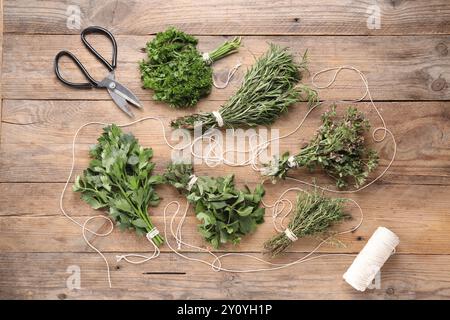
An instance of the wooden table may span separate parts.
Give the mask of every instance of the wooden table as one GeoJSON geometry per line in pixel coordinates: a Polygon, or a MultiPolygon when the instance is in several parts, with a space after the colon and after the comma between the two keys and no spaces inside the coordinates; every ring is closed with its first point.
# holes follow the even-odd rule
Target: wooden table
{"type": "MultiPolygon", "coordinates": [[[[71,1],[72,8],[64,1],[11,0],[3,2],[1,139],[0,148],[0,298],[31,299],[143,298],[154,299],[232,298],[237,299],[295,299],[310,298],[333,299],[413,299],[450,298],[450,76],[448,48],[450,44],[450,3],[446,0],[408,1],[370,1],[311,0],[267,1],[210,0],[200,5],[188,0],[71,1]],[[81,15],[80,26],[101,25],[111,30],[117,38],[119,49],[117,78],[135,92],[143,102],[145,110],[137,116],[159,116],[168,128],[169,120],[193,110],[178,111],[153,101],[151,92],[142,90],[136,62],[146,55],[140,50],[153,35],[171,24],[199,37],[199,50],[207,51],[234,35],[242,35],[244,47],[238,53],[215,64],[214,68],[219,80],[224,80],[228,69],[240,59],[244,65],[226,90],[215,90],[197,106],[196,110],[215,110],[238,88],[246,68],[267,49],[267,41],[288,46],[298,55],[308,48],[311,74],[328,67],[353,64],[367,75],[373,96],[398,142],[398,154],[393,166],[381,180],[366,190],[349,196],[361,204],[365,214],[364,224],[356,232],[339,238],[343,244],[323,246],[321,253],[358,253],[378,226],[387,226],[400,236],[401,244],[382,270],[379,288],[358,293],[342,280],[342,275],[354,258],[350,256],[331,256],[282,270],[263,273],[233,274],[213,271],[207,266],[181,259],[164,246],[160,257],[141,266],[115,262],[115,254],[133,252],[146,253],[151,249],[147,241],[132,234],[116,230],[106,238],[89,236],[90,241],[104,252],[111,265],[112,289],[108,288],[104,261],[83,242],[80,229],[62,216],[59,207],[59,196],[70,168],[72,137],[79,126],[89,121],[125,123],[128,117],[119,111],[106,93],[100,90],[73,90],[56,81],[52,67],[54,55],[61,49],[72,50],[99,77],[105,72],[81,45],[75,20],[70,16],[79,10],[81,15]],[[72,266],[80,266],[81,289],[67,288],[72,266]],[[380,29],[368,22],[369,15],[381,11],[380,29]]],[[[158,124],[146,122],[130,128],[143,145],[154,147],[158,173],[162,171],[170,160],[170,151],[165,145],[158,124]]],[[[355,73],[343,72],[333,88],[319,91],[323,100],[357,99],[363,92],[362,85],[355,73]]],[[[275,233],[268,209],[266,223],[238,246],[222,248],[227,251],[260,253],[263,241],[275,233]]],[[[280,150],[298,150],[312,135],[319,123],[322,110],[313,111],[302,130],[280,143],[280,150]]],[[[261,179],[248,168],[237,168],[196,166],[197,174],[223,175],[234,171],[239,185],[246,183],[252,187],[261,179]]],[[[83,131],[77,143],[75,172],[79,173],[88,163],[87,147],[95,142],[101,127],[90,127],[83,131]]],[[[69,213],[79,222],[96,213],[69,190],[63,203],[69,213]]],[[[274,125],[282,134],[292,130],[307,110],[306,104],[298,104],[274,125]]],[[[158,188],[165,201],[150,213],[159,229],[163,227],[162,210],[170,200],[183,200],[171,187],[158,188]]],[[[318,240],[308,239],[296,243],[280,261],[292,261],[311,249],[318,240]]],[[[185,241],[205,246],[197,232],[195,216],[190,211],[184,230],[185,241]]],[[[266,202],[271,203],[287,188],[296,184],[282,181],[276,185],[267,185],[266,202]]],[[[381,156],[380,171],[387,165],[393,150],[392,141],[374,144],[381,156]]],[[[254,262],[234,256],[224,262],[239,269],[255,266],[254,262]]],[[[380,125],[373,109],[364,101],[357,106],[365,112],[374,126],[380,125]]],[[[187,256],[207,259],[208,255],[183,248],[187,256]]],[[[101,222],[90,227],[104,232],[108,225],[101,222]]],[[[302,179],[321,178],[320,174],[299,174],[302,179]]],[[[109,52],[108,42],[98,41],[103,53],[109,52]]],[[[355,225],[354,219],[339,228],[355,225]]]]}

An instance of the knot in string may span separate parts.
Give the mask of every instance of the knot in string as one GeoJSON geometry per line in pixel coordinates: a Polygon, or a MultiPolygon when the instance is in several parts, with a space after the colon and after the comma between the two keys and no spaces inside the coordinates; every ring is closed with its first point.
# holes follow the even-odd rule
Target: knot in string
{"type": "Polygon", "coordinates": [[[157,236],[159,234],[159,230],[155,227],[153,229],[149,231],[146,235],[146,237],[149,241],[153,241],[153,238],[157,236]]]}
{"type": "Polygon", "coordinates": [[[219,128],[224,126],[224,121],[220,113],[221,112],[215,111],[213,111],[212,114],[214,117],[216,121],[219,128]]]}
{"type": "Polygon", "coordinates": [[[298,238],[293,232],[293,231],[288,228],[287,227],[284,231],[285,235],[293,242],[297,241],[298,239],[298,238]]]}
{"type": "Polygon", "coordinates": [[[187,188],[188,191],[190,191],[195,183],[197,182],[198,178],[195,174],[192,174],[190,177],[190,179],[186,188],[187,188]]]}
{"type": "Polygon", "coordinates": [[[204,52],[202,55],[202,57],[204,61],[207,65],[211,65],[213,62],[213,61],[210,56],[208,52],[204,52]]]}
{"type": "Polygon", "coordinates": [[[298,165],[297,162],[295,160],[295,156],[291,156],[288,158],[288,162],[287,163],[290,168],[298,167],[296,166],[298,165]]]}

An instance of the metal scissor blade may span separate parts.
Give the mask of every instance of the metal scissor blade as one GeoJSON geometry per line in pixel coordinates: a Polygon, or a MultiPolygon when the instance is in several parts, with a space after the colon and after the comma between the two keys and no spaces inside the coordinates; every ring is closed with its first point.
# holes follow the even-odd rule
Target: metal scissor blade
{"type": "Polygon", "coordinates": [[[116,93],[114,89],[110,89],[108,88],[107,90],[109,93],[111,97],[118,107],[129,116],[133,118],[135,116],[134,115],[129,108],[127,103],[126,99],[116,93]]]}
{"type": "Polygon", "coordinates": [[[126,87],[115,80],[115,76],[114,71],[112,71],[99,83],[99,87],[107,88],[109,90],[113,91],[124,99],[135,106],[139,108],[143,108],[138,98],[127,88],[126,87]]]}
{"type": "Polygon", "coordinates": [[[115,83],[116,85],[115,92],[120,95],[129,102],[139,108],[142,108],[142,106],[138,98],[127,88],[118,82],[116,80],[115,83]]]}

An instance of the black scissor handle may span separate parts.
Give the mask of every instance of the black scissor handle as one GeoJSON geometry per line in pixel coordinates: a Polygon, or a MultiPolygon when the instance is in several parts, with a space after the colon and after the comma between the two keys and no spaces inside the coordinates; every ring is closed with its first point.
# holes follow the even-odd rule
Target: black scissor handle
{"type": "Polygon", "coordinates": [[[81,39],[87,49],[91,51],[95,55],[97,59],[105,65],[109,70],[109,71],[113,71],[116,67],[117,61],[117,44],[115,39],[111,32],[106,29],[102,27],[96,26],[91,26],[84,29],[81,33],[81,39]],[[86,40],[86,35],[90,34],[94,34],[94,33],[98,34],[102,34],[109,38],[112,44],[112,59],[110,64],[104,57],[98,53],[96,49],[86,40]]]}
{"type": "Polygon", "coordinates": [[[55,56],[54,65],[55,74],[60,81],[69,86],[77,88],[90,88],[97,87],[98,83],[88,72],[75,55],[68,51],[62,50],[55,56]],[[81,71],[86,78],[90,82],[82,83],[75,83],[64,79],[60,73],[59,66],[59,61],[62,56],[66,56],[70,58],[81,71]]]}

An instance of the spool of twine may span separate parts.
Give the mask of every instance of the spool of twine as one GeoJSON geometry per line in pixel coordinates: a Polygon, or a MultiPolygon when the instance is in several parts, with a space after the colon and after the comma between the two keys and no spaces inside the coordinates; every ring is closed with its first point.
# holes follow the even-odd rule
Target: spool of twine
{"type": "Polygon", "coordinates": [[[369,285],[370,285],[381,268],[388,259],[395,251],[396,246],[399,244],[399,240],[398,236],[388,229],[384,227],[378,227],[367,243],[355,259],[343,276],[344,280],[354,288],[360,291],[365,291],[369,285]]]}

